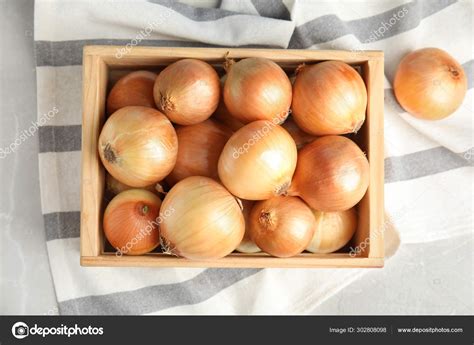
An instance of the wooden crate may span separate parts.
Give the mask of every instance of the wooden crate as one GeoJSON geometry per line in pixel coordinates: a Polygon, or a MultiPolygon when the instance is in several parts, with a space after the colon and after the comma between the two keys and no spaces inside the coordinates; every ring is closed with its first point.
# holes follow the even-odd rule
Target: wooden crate
{"type": "Polygon", "coordinates": [[[341,51],[216,48],[180,48],[134,47],[127,53],[121,56],[117,46],[86,46],[83,52],[83,111],[82,134],[82,162],[80,260],[82,266],[144,266],[167,267],[354,267],[382,267],[384,262],[383,219],[384,204],[383,189],[384,185],[383,112],[384,97],[383,88],[384,69],[382,51],[341,51]],[[97,148],[99,135],[105,118],[106,95],[110,82],[126,71],[141,69],[158,71],[174,61],[184,58],[194,58],[206,61],[220,70],[227,52],[231,58],[261,57],[271,59],[287,70],[292,70],[302,63],[313,63],[326,60],[339,60],[358,67],[366,84],[368,93],[368,103],[366,121],[357,136],[356,141],[366,153],[370,164],[370,184],[366,194],[359,204],[359,225],[352,241],[354,247],[362,243],[367,244],[364,250],[355,257],[348,253],[318,254],[304,253],[291,258],[275,258],[263,253],[251,254],[234,253],[222,259],[211,261],[193,261],[160,253],[151,253],[139,256],[116,256],[114,252],[106,252],[102,224],[102,217],[104,210],[104,169],[100,161],[97,148]]]}

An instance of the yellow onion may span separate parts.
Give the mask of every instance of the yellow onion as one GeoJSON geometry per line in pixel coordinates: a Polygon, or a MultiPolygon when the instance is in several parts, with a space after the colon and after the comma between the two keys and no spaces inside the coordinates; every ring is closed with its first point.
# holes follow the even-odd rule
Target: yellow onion
{"type": "Polygon", "coordinates": [[[316,222],[314,235],[305,250],[315,253],[319,253],[322,254],[335,252],[345,246],[352,239],[357,227],[357,213],[354,207],[349,209],[350,210],[331,212],[324,212],[313,210],[316,222]]]}
{"type": "Polygon", "coordinates": [[[288,195],[300,196],[311,208],[322,211],[335,211],[346,210],[356,205],[363,197],[368,187],[369,181],[369,164],[363,152],[354,142],[347,138],[340,136],[326,136],[317,139],[300,150],[298,156],[298,163],[288,195]]]}
{"type": "Polygon", "coordinates": [[[315,225],[315,219],[313,214],[309,207],[300,199],[296,197],[286,196],[288,197],[279,196],[266,200],[257,202],[252,209],[250,215],[250,235],[253,241],[264,251],[274,256],[281,257],[290,257],[299,254],[306,248],[314,233],[315,225]]]}
{"type": "Polygon", "coordinates": [[[270,60],[261,58],[246,58],[230,65],[228,69],[227,78],[225,82],[223,95],[225,104],[229,112],[238,120],[243,123],[247,123],[258,120],[271,120],[278,119],[279,123],[285,120],[290,107],[292,95],[291,84],[288,77],[279,65],[270,60]]]}
{"type": "Polygon", "coordinates": [[[213,118],[220,123],[222,123],[233,131],[236,131],[241,128],[245,125],[230,114],[225,106],[225,104],[221,101],[216,111],[213,115],[213,118]]]}
{"type": "Polygon", "coordinates": [[[416,117],[428,120],[438,120],[446,117],[456,111],[462,103],[466,93],[467,87],[467,78],[461,65],[451,56],[446,52],[437,48],[425,48],[413,52],[405,56],[402,60],[396,72],[394,80],[394,92],[397,99],[401,106],[408,112],[416,117]]]}
{"type": "Polygon", "coordinates": [[[305,132],[300,129],[294,121],[292,117],[290,115],[285,121],[282,125],[283,128],[287,130],[294,140],[296,145],[298,149],[300,149],[305,145],[310,142],[311,142],[317,138],[317,136],[312,135],[305,132]]]}
{"type": "MultiPolygon", "coordinates": [[[[236,131],[245,125],[244,124],[231,115],[226,107],[222,96],[219,103],[219,104],[213,116],[214,119],[230,128],[231,130],[236,131]]],[[[227,74],[220,78],[221,85],[221,89],[223,90],[225,83],[226,78],[227,80],[227,74]]]]}
{"type": "MultiPolygon", "coordinates": [[[[111,175],[107,173],[106,176],[106,191],[110,193],[110,194],[114,196],[124,191],[132,189],[136,189],[121,182],[116,179],[111,175]]],[[[160,182],[157,182],[159,183],[149,185],[142,188],[143,189],[147,190],[156,194],[156,193],[160,193],[164,192],[164,190],[160,182]]]]}
{"type": "Polygon", "coordinates": [[[243,238],[239,246],[235,250],[242,253],[254,253],[262,251],[252,240],[250,237],[250,213],[255,202],[246,200],[241,200],[243,209],[242,210],[244,216],[245,222],[245,233],[243,238]]]}
{"type": "Polygon", "coordinates": [[[114,197],[107,207],[104,214],[103,225],[105,236],[112,246],[117,249],[119,254],[140,255],[151,251],[159,245],[159,222],[158,218],[161,204],[161,200],[154,194],[148,191],[141,189],[132,189],[123,192],[114,197]]]}
{"type": "Polygon", "coordinates": [[[107,99],[107,112],[109,115],[113,113],[117,110],[126,106],[143,106],[155,108],[153,92],[154,83],[157,76],[155,73],[142,70],[140,71],[135,71],[130,73],[118,80],[112,88],[107,99]]]}
{"type": "Polygon", "coordinates": [[[123,107],[110,116],[104,125],[100,135],[98,148],[100,157],[107,171],[120,182],[133,187],[144,187],[158,182],[171,172],[177,159],[178,143],[176,133],[172,125],[164,115],[155,109],[137,106],[123,107]]]}
{"type": "Polygon", "coordinates": [[[178,155],[176,163],[173,169],[166,179],[172,185],[185,178],[191,176],[205,176],[218,180],[217,167],[218,159],[225,144],[232,134],[232,131],[226,127],[210,119],[194,125],[179,127],[176,131],[178,139],[178,155]]]}
{"type": "Polygon", "coordinates": [[[209,260],[221,258],[231,253],[239,244],[244,236],[245,228],[245,223],[242,211],[236,199],[219,183],[207,177],[193,176],[180,181],[169,191],[164,200],[162,206],[161,243],[165,252],[195,260],[209,260]],[[166,216],[163,210],[171,210],[166,216]]]}
{"type": "Polygon", "coordinates": [[[218,162],[218,172],[220,180],[231,193],[242,199],[251,200],[264,200],[273,196],[285,194],[290,184],[295,169],[297,157],[297,149],[294,141],[288,133],[280,126],[268,121],[261,120],[250,123],[234,133],[224,147],[218,162]]]}
{"type": "Polygon", "coordinates": [[[172,122],[182,125],[189,125],[201,122],[209,118],[216,109],[218,105],[220,96],[220,90],[219,77],[216,71],[206,62],[194,59],[182,59],[166,67],[157,77],[154,87],[154,97],[157,107],[163,111],[172,122]]]}
{"type": "Polygon", "coordinates": [[[293,86],[292,114],[295,121],[302,130],[313,135],[324,135],[343,134],[357,132],[364,122],[367,103],[367,91],[363,80],[354,68],[345,63],[338,61],[326,61],[313,65],[300,67],[293,86]]]}

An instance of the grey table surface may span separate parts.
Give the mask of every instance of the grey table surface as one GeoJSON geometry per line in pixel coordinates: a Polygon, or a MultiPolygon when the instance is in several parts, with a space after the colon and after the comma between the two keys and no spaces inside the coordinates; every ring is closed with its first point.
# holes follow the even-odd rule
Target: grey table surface
{"type": "MultiPolygon", "coordinates": [[[[387,261],[385,268],[372,270],[361,279],[348,286],[313,310],[313,314],[473,314],[473,239],[470,235],[449,240],[420,244],[402,245],[394,257],[387,261]]],[[[22,144],[16,152],[0,160],[0,225],[1,233],[0,314],[54,314],[58,311],[48,259],[41,209],[38,170],[38,137],[32,137],[22,144]]],[[[2,43],[0,58],[0,144],[3,148],[11,143],[19,131],[29,127],[31,121],[36,120],[36,80],[34,58],[33,17],[34,5],[32,0],[22,0],[18,1],[0,0],[0,28],[2,43]]]]}
{"type": "MultiPolygon", "coordinates": [[[[22,143],[16,152],[0,160],[0,194],[1,202],[0,206],[1,248],[0,313],[5,314],[40,314],[57,313],[57,303],[47,255],[43,219],[41,211],[38,166],[38,137],[34,136],[22,143]]],[[[0,58],[0,98],[1,130],[0,143],[2,148],[10,144],[15,138],[18,132],[30,126],[32,121],[36,121],[36,78],[34,54],[33,20],[34,6],[33,1],[10,1],[0,0],[0,31],[2,44],[0,58]]]]}

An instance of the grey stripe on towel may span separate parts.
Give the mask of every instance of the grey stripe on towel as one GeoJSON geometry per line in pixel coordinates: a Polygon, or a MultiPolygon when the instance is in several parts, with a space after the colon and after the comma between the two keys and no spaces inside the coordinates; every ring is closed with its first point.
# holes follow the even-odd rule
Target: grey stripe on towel
{"type": "Polygon", "coordinates": [[[80,211],[72,211],[70,212],[57,212],[45,214],[43,215],[45,227],[46,235],[46,240],[49,241],[58,239],[75,238],[79,237],[80,233],[80,211]]]}
{"type": "Polygon", "coordinates": [[[338,16],[332,14],[319,17],[308,22],[296,28],[290,41],[289,48],[307,48],[313,45],[334,40],[345,35],[352,34],[362,43],[368,43],[378,41],[410,30],[418,26],[423,18],[425,18],[455,3],[457,0],[435,0],[431,1],[417,1],[405,4],[394,8],[388,11],[369,17],[354,20],[346,21],[341,20],[338,16]],[[391,18],[398,18],[394,24],[391,18]]]}
{"type": "Polygon", "coordinates": [[[91,315],[121,315],[144,314],[155,312],[169,308],[185,305],[197,304],[207,300],[226,288],[236,283],[261,271],[261,269],[227,269],[214,268],[207,269],[190,280],[178,283],[150,286],[135,290],[113,293],[105,295],[93,296],[88,296],[64,301],[59,303],[60,314],[91,315]]]}
{"type": "MultiPolygon", "coordinates": [[[[421,19],[439,11],[455,2],[454,0],[437,0],[431,5],[416,2],[400,6],[378,15],[346,22],[334,15],[321,16],[296,28],[290,41],[289,48],[306,48],[314,44],[330,41],[352,32],[362,43],[375,41],[401,33],[412,29],[418,25],[421,19]],[[405,7],[408,9],[408,13],[382,36],[372,41],[372,35],[381,27],[382,23],[389,22],[392,17],[405,7]]],[[[36,62],[37,66],[57,66],[82,65],[82,50],[84,45],[127,45],[131,40],[119,39],[92,39],[88,40],[60,41],[35,41],[36,62]]],[[[212,47],[214,46],[199,42],[164,40],[142,40],[140,46],[185,47],[212,47]]],[[[259,45],[249,45],[241,47],[270,47],[259,45]]]]}
{"type": "Polygon", "coordinates": [[[158,4],[166,7],[171,9],[188,18],[194,21],[212,21],[220,19],[226,17],[234,15],[243,15],[239,13],[226,10],[215,8],[202,8],[180,3],[174,0],[147,0],[150,2],[158,4]]]}
{"type": "Polygon", "coordinates": [[[288,9],[285,5],[282,0],[263,1],[261,0],[251,0],[253,5],[259,14],[263,17],[265,17],[286,20],[291,20],[291,15],[288,9]]]}
{"type": "MultiPolygon", "coordinates": [[[[130,39],[90,39],[86,40],[60,41],[35,41],[36,66],[59,66],[82,65],[83,47],[87,45],[113,45],[124,46],[130,43],[130,39]]],[[[209,47],[212,46],[201,42],[180,41],[158,40],[142,40],[140,46],[174,47],[209,47]]]]}
{"type": "Polygon", "coordinates": [[[459,154],[453,152],[443,147],[434,148],[405,155],[397,157],[390,157],[385,159],[385,182],[390,183],[408,180],[436,174],[446,171],[464,167],[470,167],[474,166],[474,153],[471,149],[459,154]]]}
{"type": "Polygon", "coordinates": [[[79,151],[81,150],[81,125],[71,125],[67,126],[43,126],[39,127],[39,152],[56,152],[79,151]]]}
{"type": "MultiPolygon", "coordinates": [[[[87,45],[111,45],[124,46],[130,43],[130,40],[118,39],[91,39],[87,40],[61,41],[35,41],[36,66],[63,66],[82,65],[83,51],[83,47],[87,45]]],[[[142,40],[139,46],[168,47],[216,47],[216,46],[200,42],[165,40],[142,40]]],[[[264,45],[243,45],[239,48],[275,48],[275,47],[264,45]]]]}

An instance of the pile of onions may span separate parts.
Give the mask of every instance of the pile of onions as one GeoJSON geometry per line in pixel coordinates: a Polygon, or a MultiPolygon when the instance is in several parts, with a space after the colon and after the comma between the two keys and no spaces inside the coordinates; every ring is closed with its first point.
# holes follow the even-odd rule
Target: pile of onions
{"type": "Polygon", "coordinates": [[[280,126],[268,121],[261,120],[253,122],[243,127],[233,134],[222,151],[218,164],[218,172],[220,180],[230,192],[241,199],[252,200],[263,200],[278,195],[285,194],[290,184],[295,169],[297,158],[297,149],[294,141],[287,131],[280,126]]]}
{"type": "Polygon", "coordinates": [[[160,244],[159,235],[159,226],[156,221],[159,216],[161,201],[156,195],[148,191],[141,189],[132,189],[123,192],[114,197],[107,207],[104,214],[103,223],[104,232],[107,239],[113,247],[117,249],[119,254],[140,255],[149,252],[156,248],[160,244]]]}
{"type": "Polygon", "coordinates": [[[304,65],[300,67],[293,86],[293,98],[292,105],[293,117],[298,126],[305,132],[315,135],[331,135],[357,132],[364,122],[367,103],[367,91],[363,80],[354,68],[345,63],[338,61],[326,61],[310,66],[304,65]]]}
{"type": "Polygon", "coordinates": [[[467,78],[461,65],[445,51],[435,48],[425,48],[412,52],[404,57],[397,69],[394,81],[394,92],[397,99],[401,106],[408,112],[417,117],[428,120],[438,120],[446,117],[453,113],[462,103],[466,93],[467,87],[467,78]]]}
{"type": "Polygon", "coordinates": [[[356,205],[363,197],[368,187],[369,181],[369,164],[366,157],[359,147],[349,139],[341,136],[324,136],[303,147],[298,153],[298,163],[288,195],[300,196],[311,208],[322,211],[335,211],[346,210],[356,205]]]}
{"type": "Polygon", "coordinates": [[[283,128],[287,130],[294,140],[296,145],[298,149],[300,149],[304,146],[310,142],[311,142],[317,138],[316,136],[309,134],[301,130],[294,121],[292,117],[290,115],[282,125],[283,128]]]}
{"type": "Polygon", "coordinates": [[[243,238],[239,246],[235,249],[239,252],[244,253],[256,253],[262,250],[254,243],[250,237],[250,213],[255,202],[246,200],[241,200],[243,209],[242,210],[244,216],[245,222],[245,233],[243,238]]]}
{"type": "MultiPolygon", "coordinates": [[[[331,253],[342,249],[353,236],[357,227],[356,205],[365,195],[369,182],[369,163],[364,153],[349,137],[359,140],[361,135],[339,135],[356,133],[364,123],[367,104],[367,91],[364,81],[355,68],[340,61],[328,61],[299,66],[291,80],[280,66],[269,59],[250,57],[236,62],[226,58],[223,66],[227,74],[220,79],[217,69],[203,61],[187,58],[171,63],[158,74],[143,70],[129,73],[115,83],[107,98],[108,117],[98,138],[98,152],[106,172],[104,202],[108,202],[103,218],[103,227],[106,238],[119,254],[141,255],[161,246],[161,252],[191,260],[218,260],[237,250],[240,258],[259,256],[251,253],[265,252],[272,256],[285,258],[297,255],[306,250],[313,253],[331,253]]],[[[423,102],[430,102],[428,95],[417,103],[410,103],[410,94],[415,94],[417,87],[423,86],[426,93],[433,92],[439,102],[437,109],[446,111],[462,101],[458,96],[466,90],[466,78],[460,66],[445,53],[429,49],[408,56],[401,63],[395,81],[395,91],[402,105],[417,113],[423,102]],[[443,95],[423,84],[432,79],[449,91],[443,95]]],[[[441,115],[430,108],[429,112],[434,117],[441,115]]]]}
{"type": "Polygon", "coordinates": [[[162,221],[161,228],[161,243],[165,252],[195,260],[209,260],[221,258],[231,253],[239,244],[244,236],[245,228],[245,223],[241,208],[235,197],[230,194],[222,185],[212,179],[205,177],[193,176],[180,181],[169,191],[164,200],[160,213],[162,221]]]}
{"type": "Polygon", "coordinates": [[[205,176],[218,180],[217,167],[219,157],[224,146],[232,134],[232,131],[226,127],[210,119],[198,124],[179,127],[176,131],[178,139],[178,154],[176,163],[173,169],[165,180],[172,185],[185,178],[191,176],[205,176]]]}
{"type": "Polygon", "coordinates": [[[174,167],[177,158],[178,144],[176,133],[169,120],[161,113],[155,109],[138,106],[128,106],[120,109],[110,116],[104,125],[99,138],[98,151],[103,164],[108,172],[119,181],[129,186],[136,187],[144,187],[158,182],[168,175],[174,167]]]}
{"type": "Polygon", "coordinates": [[[301,253],[308,245],[314,233],[315,227],[315,219],[313,214],[309,207],[299,198],[290,196],[286,197],[279,196],[263,201],[257,202],[250,213],[250,235],[253,241],[264,251],[274,256],[281,257],[290,257],[301,253]]]}
{"type": "Polygon", "coordinates": [[[218,106],[220,94],[220,87],[219,76],[212,66],[203,61],[192,59],[182,59],[166,67],[157,77],[154,87],[154,97],[156,104],[167,116],[172,122],[182,125],[189,125],[201,122],[209,118],[218,106]]]}
{"type": "Polygon", "coordinates": [[[357,225],[357,213],[354,207],[348,210],[332,212],[322,212],[313,210],[316,222],[314,235],[306,248],[307,251],[314,253],[322,254],[335,252],[345,246],[350,240],[356,231],[357,225]]]}
{"type": "Polygon", "coordinates": [[[151,72],[141,70],[143,71],[135,71],[128,74],[117,81],[110,91],[107,101],[107,112],[109,115],[113,113],[117,110],[126,106],[142,106],[155,108],[155,103],[153,93],[153,88],[157,75],[151,72]]]}
{"type": "Polygon", "coordinates": [[[247,123],[259,120],[271,120],[278,119],[278,123],[282,122],[286,117],[290,107],[292,98],[292,89],[290,81],[288,77],[279,65],[270,60],[261,58],[247,58],[235,63],[231,63],[228,68],[227,79],[225,83],[223,95],[225,104],[229,112],[238,120],[243,123],[247,123]]]}

